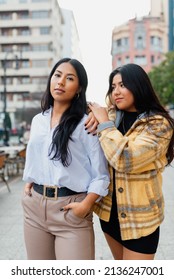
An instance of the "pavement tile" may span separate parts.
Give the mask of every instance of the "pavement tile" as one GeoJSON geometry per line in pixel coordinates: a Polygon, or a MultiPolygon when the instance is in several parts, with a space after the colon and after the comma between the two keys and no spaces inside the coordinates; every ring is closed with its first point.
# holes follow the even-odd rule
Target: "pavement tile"
{"type": "MultiPolygon", "coordinates": [[[[10,184],[11,192],[10,194],[6,188],[1,181],[0,184],[0,260],[26,260],[26,253],[24,244],[23,229],[23,215],[21,203],[21,198],[24,184],[20,176],[10,181],[9,186],[10,184]]],[[[174,167],[167,167],[163,175],[163,186],[165,201],[165,219],[161,226],[160,235],[160,240],[158,249],[155,258],[157,260],[174,260],[174,217],[173,213],[174,203],[174,189],[173,185],[174,179],[174,167]]],[[[112,255],[105,239],[99,223],[98,217],[94,214],[95,245],[96,249],[96,260],[113,260],[112,255]]]]}

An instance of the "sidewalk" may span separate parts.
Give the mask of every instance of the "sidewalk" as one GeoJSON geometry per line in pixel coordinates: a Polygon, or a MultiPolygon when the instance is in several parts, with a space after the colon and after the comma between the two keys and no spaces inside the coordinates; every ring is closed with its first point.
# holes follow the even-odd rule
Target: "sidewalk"
{"type": "MultiPolygon", "coordinates": [[[[11,189],[11,193],[9,193],[6,187],[1,181],[0,186],[0,260],[26,260],[26,255],[23,236],[23,214],[21,204],[21,197],[23,189],[23,183],[20,177],[12,180],[9,184],[11,189]]],[[[168,167],[165,171],[163,175],[164,181],[163,187],[165,199],[165,219],[161,226],[160,242],[156,256],[156,260],[174,260],[174,217],[173,213],[174,205],[174,168],[168,167]]],[[[95,214],[94,218],[94,222],[96,245],[96,260],[113,260],[112,256],[99,225],[98,219],[95,214]]]]}

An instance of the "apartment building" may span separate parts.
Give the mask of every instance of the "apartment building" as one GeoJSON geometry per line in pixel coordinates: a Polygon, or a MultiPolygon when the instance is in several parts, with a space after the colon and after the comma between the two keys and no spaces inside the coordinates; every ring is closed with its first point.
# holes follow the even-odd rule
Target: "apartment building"
{"type": "Polygon", "coordinates": [[[167,25],[163,11],[159,15],[155,16],[150,15],[139,18],[134,18],[130,20],[124,24],[120,26],[115,27],[112,34],[112,48],[111,52],[112,56],[112,67],[115,68],[123,64],[130,63],[134,63],[138,64],[142,66],[147,73],[153,68],[151,67],[158,65],[163,59],[165,54],[168,50],[168,42],[167,25]]]}
{"type": "Polygon", "coordinates": [[[168,5],[170,0],[151,0],[151,6],[150,15],[154,17],[158,17],[163,14],[164,18],[165,21],[168,22],[168,5]]]}
{"type": "Polygon", "coordinates": [[[168,35],[168,51],[173,51],[174,49],[174,0],[151,0],[151,16],[160,17],[158,16],[163,15],[166,23],[166,31],[168,35]]]}
{"type": "Polygon", "coordinates": [[[168,0],[169,4],[168,6],[169,20],[168,25],[169,23],[169,51],[174,51],[174,0],[168,0]]]}
{"type": "Polygon", "coordinates": [[[61,9],[62,15],[63,15],[64,23],[62,26],[62,42],[63,46],[62,51],[62,56],[65,57],[70,57],[78,59],[80,61],[82,61],[82,56],[80,48],[80,41],[78,32],[75,21],[73,12],[70,10],[65,9],[61,9]]]}
{"type": "Polygon", "coordinates": [[[173,51],[174,49],[174,0],[151,0],[151,15],[154,16],[158,16],[163,13],[164,14],[164,18],[166,22],[168,37],[168,51],[173,51]]]}
{"type": "MultiPolygon", "coordinates": [[[[0,113],[0,129],[1,129],[5,112],[9,113],[12,124],[12,127],[17,127],[22,121],[30,123],[33,115],[40,111],[40,100],[46,86],[47,78],[54,63],[61,58],[65,54],[64,49],[66,43],[63,39],[63,32],[68,32],[68,24],[66,25],[65,19],[59,5],[57,0],[0,0],[0,113]]],[[[75,34],[77,30],[73,29],[74,36],[66,47],[68,53],[72,43],[74,46],[78,38],[75,34]]]]}

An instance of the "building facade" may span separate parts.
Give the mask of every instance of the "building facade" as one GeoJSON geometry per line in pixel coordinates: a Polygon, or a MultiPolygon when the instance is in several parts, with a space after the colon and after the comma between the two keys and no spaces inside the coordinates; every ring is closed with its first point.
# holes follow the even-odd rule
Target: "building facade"
{"type": "Polygon", "coordinates": [[[134,63],[138,64],[142,66],[147,73],[153,68],[151,67],[158,65],[163,59],[168,47],[167,42],[166,22],[164,20],[164,16],[162,15],[159,17],[153,17],[150,15],[139,19],[135,18],[130,20],[125,24],[121,26],[115,27],[112,34],[112,52],[111,50],[112,58],[112,67],[115,68],[123,64],[130,63],[134,63]]]}
{"type": "Polygon", "coordinates": [[[169,51],[174,51],[174,0],[168,0],[169,4],[168,5],[169,21],[168,20],[169,28],[169,51]]]}
{"type": "Polygon", "coordinates": [[[63,9],[61,9],[62,15],[63,15],[64,23],[62,26],[62,40],[63,44],[62,53],[63,57],[70,57],[75,58],[81,61],[82,61],[82,57],[79,42],[80,42],[77,28],[73,13],[71,10],[63,9]]]}
{"type": "Polygon", "coordinates": [[[164,14],[164,18],[166,22],[168,37],[168,51],[173,51],[174,49],[174,0],[151,0],[151,15],[154,16],[159,16],[162,14],[164,14]]]}
{"type": "Polygon", "coordinates": [[[154,17],[161,17],[159,16],[163,15],[165,21],[168,22],[168,5],[170,0],[151,0],[151,6],[150,15],[154,17]]]}
{"type": "MultiPolygon", "coordinates": [[[[17,127],[22,122],[30,123],[33,115],[40,111],[40,103],[41,97],[45,89],[48,76],[52,67],[64,54],[64,45],[63,34],[66,23],[64,17],[57,0],[0,0],[0,94],[0,130],[1,128],[5,112],[9,113],[12,124],[12,127],[17,127]]],[[[74,35],[72,41],[77,40],[74,35]]],[[[67,46],[71,49],[71,43],[67,46]]],[[[66,30],[68,33],[68,24],[66,30]]]]}

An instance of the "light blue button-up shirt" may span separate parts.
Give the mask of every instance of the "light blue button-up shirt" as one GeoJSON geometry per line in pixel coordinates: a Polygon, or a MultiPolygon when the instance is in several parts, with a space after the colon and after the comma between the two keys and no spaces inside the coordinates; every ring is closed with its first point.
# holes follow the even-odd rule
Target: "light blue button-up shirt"
{"type": "Polygon", "coordinates": [[[60,160],[51,160],[49,156],[49,150],[54,129],[51,129],[50,125],[51,121],[51,113],[52,109],[50,109],[43,114],[39,113],[33,118],[31,126],[30,137],[27,148],[25,167],[23,175],[23,180],[27,182],[35,182],[33,183],[62,187],[66,187],[77,192],[92,192],[104,197],[108,192],[108,186],[110,181],[107,162],[99,142],[98,137],[87,133],[84,128],[84,122],[87,117],[85,115],[72,134],[72,140],[74,141],[69,140],[69,148],[71,152],[72,160],[68,167],[64,167],[60,160]]]}

